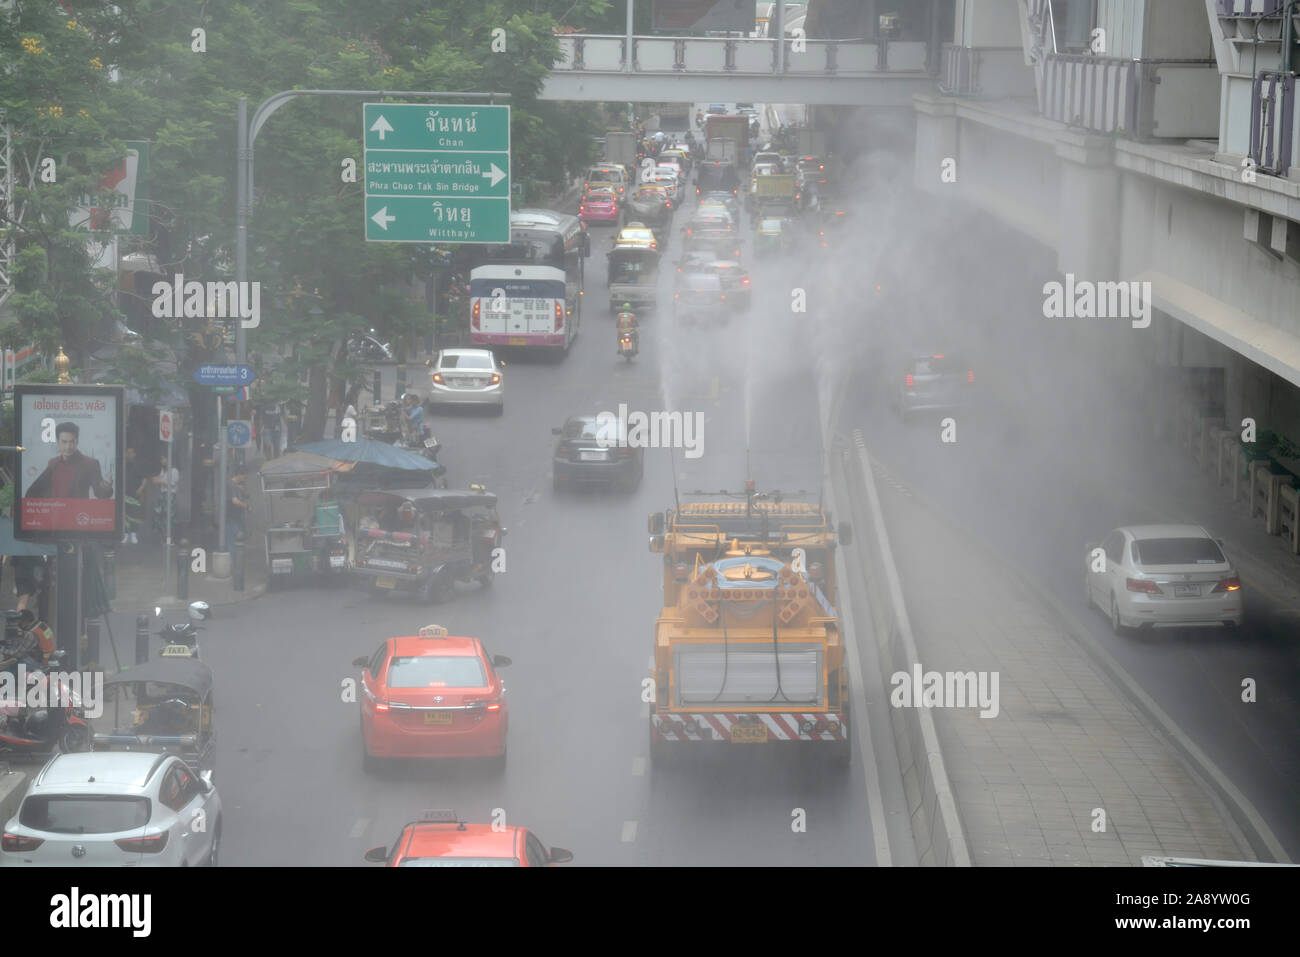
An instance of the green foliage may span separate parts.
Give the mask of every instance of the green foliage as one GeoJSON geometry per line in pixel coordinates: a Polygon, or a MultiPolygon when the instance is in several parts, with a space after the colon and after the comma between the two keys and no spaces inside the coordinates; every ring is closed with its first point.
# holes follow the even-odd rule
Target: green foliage
{"type": "MultiPolygon", "coordinates": [[[[0,104],[14,128],[23,222],[6,224],[19,246],[12,309],[20,321],[0,335],[11,346],[33,341],[47,353],[61,344],[79,366],[96,330],[116,314],[109,296],[111,278],[95,275],[83,235],[68,228],[68,214],[122,155],[122,138],[151,141],[149,237],[122,245],[155,255],[164,274],[204,280],[234,278],[234,122],[239,97],[248,97],[250,115],[271,94],[292,88],[470,90],[509,94],[512,111],[512,175],[534,202],[543,184],[565,182],[593,158],[592,138],[604,128],[600,108],[543,102],[536,98],[559,49],[553,30],[559,23],[588,28],[622,16],[622,5],[603,0],[246,0],[196,6],[167,0],[66,0],[61,4],[24,2],[0,13],[0,104]],[[57,184],[31,178],[46,155],[58,159],[57,184]],[[206,30],[206,52],[191,51],[191,30],[206,30]],[[505,50],[492,50],[496,28],[504,30],[505,50]]],[[[347,378],[360,374],[357,365],[339,358],[347,333],[370,328],[401,351],[417,343],[434,320],[423,301],[410,301],[411,283],[428,277],[436,261],[430,246],[365,243],[362,225],[363,184],[342,182],[341,163],[348,158],[363,166],[361,103],[369,97],[299,97],[284,104],[263,126],[256,141],[255,200],[249,233],[249,278],[261,284],[262,324],[248,335],[249,359],[260,371],[255,393],[264,400],[310,399],[305,381],[311,371],[347,378]]],[[[116,357],[111,373],[148,390],[160,382],[159,364],[141,353],[139,359],[116,357]]],[[[179,385],[190,386],[184,373],[172,375],[179,385]]]]}

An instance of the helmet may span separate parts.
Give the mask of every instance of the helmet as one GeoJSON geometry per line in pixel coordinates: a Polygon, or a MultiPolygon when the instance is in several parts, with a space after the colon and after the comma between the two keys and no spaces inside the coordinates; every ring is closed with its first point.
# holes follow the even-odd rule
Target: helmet
{"type": "Polygon", "coordinates": [[[623,311],[631,311],[632,309],[630,302],[623,302],[622,307],[623,311]]]}
{"type": "Polygon", "coordinates": [[[211,616],[211,612],[210,605],[206,601],[198,600],[189,604],[188,609],[189,617],[194,620],[208,620],[211,616]]]}

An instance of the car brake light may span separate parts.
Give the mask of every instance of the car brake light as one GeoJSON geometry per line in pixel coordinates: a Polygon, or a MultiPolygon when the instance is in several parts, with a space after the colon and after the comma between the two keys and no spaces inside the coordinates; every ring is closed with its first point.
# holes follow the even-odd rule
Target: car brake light
{"type": "Polygon", "coordinates": [[[165,849],[170,834],[166,831],[153,836],[118,839],[114,841],[117,847],[125,851],[143,853],[158,853],[165,849]]]}
{"type": "Polygon", "coordinates": [[[1235,577],[1232,577],[1221,580],[1212,591],[1212,593],[1219,593],[1236,591],[1241,588],[1239,578],[1235,577]]]}
{"type": "Polygon", "coordinates": [[[743,277],[741,283],[745,286],[750,286],[751,282],[749,277],[743,277]]]}
{"type": "Polygon", "coordinates": [[[6,852],[23,852],[35,850],[44,843],[43,839],[22,836],[6,832],[0,840],[0,849],[6,852]]]}
{"type": "Polygon", "coordinates": [[[374,707],[377,712],[388,712],[390,709],[390,705],[386,702],[380,701],[376,701],[374,707]]]}
{"type": "Polygon", "coordinates": [[[905,388],[912,388],[914,385],[914,380],[913,375],[909,373],[905,375],[905,388]]]}
{"type": "Polygon", "coordinates": [[[1142,579],[1126,578],[1126,587],[1128,591],[1152,594],[1161,594],[1161,590],[1155,582],[1142,579]]]}
{"type": "Polygon", "coordinates": [[[477,330],[480,329],[480,302],[476,299],[472,306],[472,319],[471,324],[473,329],[477,330]]]}
{"type": "Polygon", "coordinates": [[[498,384],[501,380],[501,376],[495,373],[490,376],[489,383],[491,385],[498,384]]]}
{"type": "Polygon", "coordinates": [[[432,381],[436,384],[440,385],[444,384],[444,378],[440,372],[437,372],[432,375],[432,381]]]}
{"type": "Polygon", "coordinates": [[[973,370],[968,370],[967,379],[968,382],[973,383],[974,381],[973,370]]]}
{"type": "Polygon", "coordinates": [[[561,300],[556,299],[554,309],[554,331],[559,332],[563,329],[564,315],[563,304],[561,300]]]}

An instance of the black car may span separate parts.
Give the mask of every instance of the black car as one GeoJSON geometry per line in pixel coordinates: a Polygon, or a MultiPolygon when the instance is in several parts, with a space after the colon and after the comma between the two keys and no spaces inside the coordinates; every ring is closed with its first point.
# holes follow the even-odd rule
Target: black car
{"type": "Polygon", "coordinates": [[[615,416],[609,413],[569,417],[561,428],[552,428],[551,433],[559,437],[553,455],[553,487],[557,492],[579,484],[601,484],[610,483],[629,490],[638,487],[644,471],[644,448],[628,446],[626,432],[615,416]]]}
{"type": "Polygon", "coordinates": [[[699,165],[696,177],[696,192],[698,196],[711,191],[726,191],[738,196],[740,181],[736,168],[731,164],[718,161],[710,161],[706,160],[699,165]]]}
{"type": "Polygon", "coordinates": [[[916,352],[905,361],[894,406],[904,423],[916,412],[949,412],[969,407],[972,402],[974,386],[974,371],[959,357],[945,354],[929,355],[916,352]]]}

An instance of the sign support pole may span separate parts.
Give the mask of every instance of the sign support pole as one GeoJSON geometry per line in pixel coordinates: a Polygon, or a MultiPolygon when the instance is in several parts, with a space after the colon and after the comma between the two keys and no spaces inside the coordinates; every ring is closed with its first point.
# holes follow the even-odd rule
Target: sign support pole
{"type": "Polygon", "coordinates": [[[173,496],[171,489],[171,475],[173,464],[173,442],[170,438],[167,442],[167,461],[163,487],[166,498],[166,545],[164,559],[164,594],[171,594],[167,590],[170,586],[170,570],[172,551],[173,496]]]}

